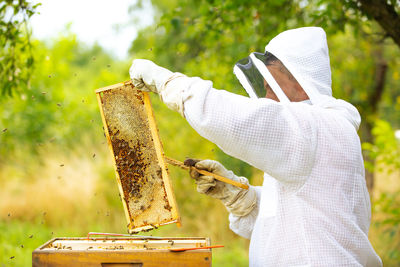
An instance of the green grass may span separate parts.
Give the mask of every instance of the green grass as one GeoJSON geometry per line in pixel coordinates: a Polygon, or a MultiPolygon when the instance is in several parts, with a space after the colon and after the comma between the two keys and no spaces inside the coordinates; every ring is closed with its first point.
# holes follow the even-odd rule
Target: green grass
{"type": "Polygon", "coordinates": [[[48,240],[52,238],[52,230],[44,224],[32,222],[26,222],[15,220],[0,220],[0,266],[31,266],[31,259],[32,251],[48,240]]]}

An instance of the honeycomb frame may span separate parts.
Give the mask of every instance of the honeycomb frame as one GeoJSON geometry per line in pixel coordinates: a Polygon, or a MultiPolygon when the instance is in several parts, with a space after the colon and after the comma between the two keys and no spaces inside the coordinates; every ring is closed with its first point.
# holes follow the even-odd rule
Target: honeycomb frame
{"type": "Polygon", "coordinates": [[[130,81],[101,88],[96,90],[97,97],[106,137],[113,156],[116,177],[127,221],[128,233],[134,233],[151,230],[165,224],[176,223],[180,226],[180,217],[165,161],[163,149],[148,93],[136,89],[130,81]]]}

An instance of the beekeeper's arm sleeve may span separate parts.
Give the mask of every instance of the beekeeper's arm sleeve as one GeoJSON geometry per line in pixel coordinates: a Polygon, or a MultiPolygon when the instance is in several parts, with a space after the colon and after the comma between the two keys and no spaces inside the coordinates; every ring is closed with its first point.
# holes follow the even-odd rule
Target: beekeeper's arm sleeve
{"type": "Polygon", "coordinates": [[[279,181],[287,185],[300,186],[305,182],[312,168],[314,159],[313,129],[310,124],[310,119],[306,117],[308,113],[300,111],[308,106],[304,104],[300,107],[293,108],[268,99],[252,99],[221,90],[212,89],[212,82],[203,80],[199,78],[179,77],[166,86],[181,86],[183,91],[184,115],[191,126],[201,135],[216,144],[226,153],[234,157],[238,158],[267,173],[279,181]]]}

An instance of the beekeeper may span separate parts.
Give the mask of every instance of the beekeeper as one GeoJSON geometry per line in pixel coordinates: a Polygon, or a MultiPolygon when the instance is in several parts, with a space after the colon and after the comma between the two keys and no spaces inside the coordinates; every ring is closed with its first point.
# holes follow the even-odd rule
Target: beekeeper
{"type": "MultiPolygon", "coordinates": [[[[355,107],[344,101],[332,97],[330,63],[325,31],[317,27],[306,27],[283,32],[271,40],[265,49],[265,53],[253,53],[235,65],[234,72],[250,97],[245,97],[222,90],[215,90],[211,81],[188,77],[180,73],[174,73],[147,60],[135,59],[129,73],[136,88],[157,93],[168,107],[180,113],[199,134],[216,144],[227,154],[242,160],[264,172],[263,186],[252,186],[247,190],[236,187],[193,172],[198,191],[221,200],[229,212],[230,227],[235,233],[251,240],[249,252],[250,266],[382,266],[381,261],[368,240],[368,232],[370,221],[370,201],[364,177],[364,168],[359,138],[357,132],[361,118],[355,107]]],[[[214,160],[202,160],[195,166],[247,184],[247,178],[237,176],[214,160]]]]}

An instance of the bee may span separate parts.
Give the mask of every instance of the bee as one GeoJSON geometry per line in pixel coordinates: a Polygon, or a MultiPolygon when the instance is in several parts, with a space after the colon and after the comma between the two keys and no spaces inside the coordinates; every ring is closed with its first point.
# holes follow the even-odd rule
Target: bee
{"type": "Polygon", "coordinates": [[[33,235],[30,235],[29,238],[33,238],[33,235]]]}
{"type": "Polygon", "coordinates": [[[7,128],[5,128],[1,131],[4,132],[8,131],[7,130],[7,128]]]}
{"type": "Polygon", "coordinates": [[[61,107],[61,103],[57,103],[57,106],[60,107],[61,107]]]}
{"type": "Polygon", "coordinates": [[[60,167],[63,167],[64,165],[65,164],[60,164],[60,167]]]}
{"type": "Polygon", "coordinates": [[[15,257],[16,256],[11,256],[10,259],[14,259],[15,257]]]}
{"type": "Polygon", "coordinates": [[[22,248],[24,248],[24,245],[22,244],[19,246],[22,248]]]}

